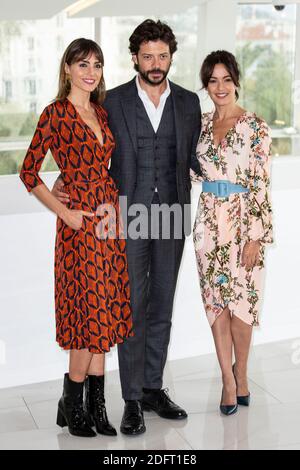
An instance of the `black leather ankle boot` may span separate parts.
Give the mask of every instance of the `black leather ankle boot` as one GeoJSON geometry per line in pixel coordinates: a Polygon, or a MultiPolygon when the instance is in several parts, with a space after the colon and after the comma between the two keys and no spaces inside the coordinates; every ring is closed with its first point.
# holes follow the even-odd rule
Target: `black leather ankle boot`
{"type": "Polygon", "coordinates": [[[88,375],[88,376],[85,382],[85,402],[86,412],[89,422],[91,426],[96,426],[96,431],[100,434],[112,436],[117,435],[116,429],[112,426],[108,419],[105,405],[104,390],[104,375],[102,376],[88,375]]]}
{"type": "Polygon", "coordinates": [[[58,403],[57,424],[58,426],[63,427],[68,426],[70,434],[82,437],[95,437],[96,434],[87,422],[83,407],[83,392],[84,382],[80,383],[71,380],[67,372],[64,377],[64,381],[63,394],[58,403]]]}

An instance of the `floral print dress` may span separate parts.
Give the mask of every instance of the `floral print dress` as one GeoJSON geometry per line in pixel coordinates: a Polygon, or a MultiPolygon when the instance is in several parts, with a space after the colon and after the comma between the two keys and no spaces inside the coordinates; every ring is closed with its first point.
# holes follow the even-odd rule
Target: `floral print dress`
{"type": "Polygon", "coordinates": [[[239,184],[249,189],[249,193],[237,193],[221,198],[211,193],[201,193],[193,230],[193,237],[203,302],[210,326],[228,305],[230,312],[248,324],[255,326],[259,324],[259,308],[261,299],[264,269],[264,253],[265,245],[272,242],[272,214],[269,191],[270,187],[270,176],[271,144],[270,131],[265,121],[259,118],[253,113],[247,111],[241,115],[216,148],[214,143],[213,132],[213,112],[203,114],[202,129],[197,148],[197,155],[202,171],[202,177],[197,176],[191,169],[191,178],[195,181],[203,181],[228,180],[232,183],[239,184]],[[243,246],[249,240],[259,240],[261,243],[259,264],[249,271],[241,265],[243,246]]]}

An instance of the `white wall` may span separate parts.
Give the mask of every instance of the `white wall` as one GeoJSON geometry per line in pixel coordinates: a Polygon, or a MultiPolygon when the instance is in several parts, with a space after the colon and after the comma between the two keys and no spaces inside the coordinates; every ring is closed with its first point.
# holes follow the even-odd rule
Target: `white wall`
{"type": "MultiPolygon", "coordinates": [[[[55,227],[55,217],[27,194],[18,177],[0,177],[0,231],[1,235],[0,256],[1,261],[0,276],[0,388],[15,385],[60,378],[66,369],[68,354],[60,349],[55,341],[55,331],[53,285],[53,262],[55,227]],[[3,214],[4,202],[13,200],[16,214],[3,214]],[[16,209],[24,206],[25,200],[27,204],[26,212],[16,209]]],[[[273,160],[273,181],[272,196],[274,209],[275,243],[267,252],[267,271],[264,302],[261,314],[261,326],[255,329],[254,340],[255,344],[300,336],[300,299],[298,295],[300,256],[298,245],[300,185],[299,179],[300,169],[300,158],[286,157],[279,157],[273,160]]],[[[213,352],[214,348],[210,329],[203,310],[191,236],[186,244],[182,266],[180,271],[174,309],[173,329],[169,354],[169,360],[213,352]]],[[[117,356],[115,350],[107,355],[107,369],[117,369],[117,356]]],[[[201,186],[196,184],[193,190],[193,215],[195,212],[201,186]]],[[[44,177],[45,182],[51,186],[55,175],[49,174],[44,177]]]]}

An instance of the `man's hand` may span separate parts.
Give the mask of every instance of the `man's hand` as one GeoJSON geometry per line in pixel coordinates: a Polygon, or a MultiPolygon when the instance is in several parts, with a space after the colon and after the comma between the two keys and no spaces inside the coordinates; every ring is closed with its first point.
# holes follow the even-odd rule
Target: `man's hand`
{"type": "Polygon", "coordinates": [[[243,250],[242,257],[242,261],[241,266],[244,266],[246,270],[251,270],[254,266],[258,266],[259,264],[259,259],[260,245],[261,247],[260,241],[248,241],[250,242],[246,242],[243,250]]]}
{"type": "Polygon", "coordinates": [[[61,203],[66,204],[70,201],[70,197],[68,193],[63,192],[64,187],[64,183],[61,177],[58,177],[54,184],[54,185],[51,192],[53,196],[57,198],[61,203]]]}

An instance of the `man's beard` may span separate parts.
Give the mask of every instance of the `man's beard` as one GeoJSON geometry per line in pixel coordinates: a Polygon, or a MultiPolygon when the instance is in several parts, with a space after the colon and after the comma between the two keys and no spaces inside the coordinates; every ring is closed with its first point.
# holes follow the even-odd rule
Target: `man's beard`
{"type": "Polygon", "coordinates": [[[169,67],[166,71],[159,69],[153,69],[147,72],[140,70],[139,66],[138,69],[138,70],[141,77],[145,82],[149,84],[149,85],[156,86],[160,85],[166,78],[170,69],[170,65],[169,67]],[[151,80],[150,75],[152,73],[161,73],[162,77],[158,80],[151,80]]]}

